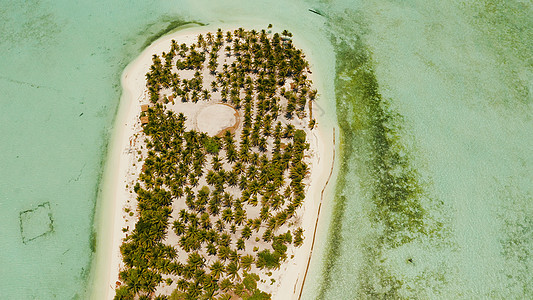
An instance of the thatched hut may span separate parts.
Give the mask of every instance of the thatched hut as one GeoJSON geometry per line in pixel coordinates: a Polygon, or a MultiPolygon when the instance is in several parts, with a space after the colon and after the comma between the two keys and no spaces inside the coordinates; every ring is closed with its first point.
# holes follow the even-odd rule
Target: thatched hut
{"type": "Polygon", "coordinates": [[[148,116],[142,116],[144,117],[140,117],[141,125],[145,125],[146,124],[149,122],[148,116]]]}

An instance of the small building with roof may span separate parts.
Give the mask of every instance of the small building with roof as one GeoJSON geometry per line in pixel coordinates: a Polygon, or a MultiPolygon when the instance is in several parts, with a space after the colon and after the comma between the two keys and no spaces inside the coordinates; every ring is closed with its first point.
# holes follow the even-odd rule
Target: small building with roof
{"type": "Polygon", "coordinates": [[[140,117],[141,125],[145,125],[146,124],[149,122],[148,116],[142,116],[144,117],[140,117]]]}

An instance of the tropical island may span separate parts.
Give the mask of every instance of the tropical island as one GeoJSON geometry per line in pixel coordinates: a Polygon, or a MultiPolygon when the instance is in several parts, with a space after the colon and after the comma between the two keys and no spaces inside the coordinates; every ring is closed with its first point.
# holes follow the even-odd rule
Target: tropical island
{"type": "MultiPolygon", "coordinates": [[[[130,106],[130,115],[134,113],[135,121],[127,135],[130,144],[123,149],[122,166],[126,160],[127,168],[120,173],[124,186],[116,192],[119,209],[120,239],[113,237],[120,256],[113,258],[110,280],[115,299],[270,299],[273,294],[284,293],[276,289],[281,281],[290,277],[284,271],[292,260],[297,267],[290,293],[297,294],[302,286],[310,256],[314,231],[327,178],[320,173],[331,174],[332,157],[324,158],[320,165],[321,148],[334,147],[334,141],[325,147],[317,135],[319,124],[313,114],[313,106],[318,94],[311,79],[312,72],[303,52],[294,46],[291,32],[273,33],[269,24],[268,29],[247,31],[242,28],[231,30],[192,34],[162,44],[152,53],[149,68],[144,69],[144,78],[133,80],[135,85],[142,83],[142,92],[130,106]]],[[[123,79],[132,76],[130,72],[125,72],[123,79]]]]}

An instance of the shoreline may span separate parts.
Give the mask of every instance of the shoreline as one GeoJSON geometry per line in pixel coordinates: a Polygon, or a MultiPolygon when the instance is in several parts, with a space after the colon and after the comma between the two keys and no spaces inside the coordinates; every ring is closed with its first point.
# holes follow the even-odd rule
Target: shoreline
{"type": "Polygon", "coordinates": [[[333,149],[332,158],[331,169],[326,181],[320,194],[320,200],[316,216],[316,221],[314,227],[313,234],[310,246],[311,248],[309,252],[308,259],[306,266],[305,272],[303,276],[302,282],[300,285],[300,290],[298,295],[298,299],[301,299],[310,264],[311,264],[311,260],[314,248],[318,226],[320,219],[320,215],[321,209],[324,199],[324,195],[329,184],[329,182],[333,176],[335,164],[335,148],[336,142],[335,127],[333,127],[333,137],[332,144],[334,145],[333,149]]]}
{"type": "MultiPolygon", "coordinates": [[[[98,210],[98,242],[96,255],[91,299],[113,299],[119,272],[122,264],[119,248],[126,233],[122,232],[122,228],[135,225],[135,216],[131,216],[124,209],[128,207],[135,211],[136,203],[129,203],[130,197],[126,185],[140,173],[140,165],[135,165],[135,152],[140,151],[135,135],[141,131],[139,116],[141,112],[141,104],[148,104],[141,101],[146,91],[143,74],[150,68],[152,54],[167,51],[170,46],[170,42],[173,38],[180,43],[194,40],[199,33],[204,34],[209,31],[214,32],[218,27],[225,31],[242,27],[248,29],[260,29],[266,26],[229,26],[225,24],[218,25],[197,26],[180,29],[157,40],[148,47],[132,62],[124,70],[121,79],[123,89],[107,162],[103,178],[101,203],[98,210]]],[[[317,161],[313,161],[310,178],[311,182],[306,192],[306,198],[302,207],[298,209],[298,214],[301,218],[305,238],[302,247],[289,249],[288,254],[295,257],[284,262],[280,269],[273,271],[277,284],[263,287],[264,291],[272,294],[272,299],[292,299],[297,299],[302,289],[303,280],[311,258],[311,251],[313,238],[311,234],[317,231],[318,213],[322,200],[321,193],[327,186],[333,166],[334,145],[330,145],[332,126],[322,115],[323,111],[312,112],[317,120],[317,127],[312,130],[306,129],[311,145],[310,152],[314,152],[317,161]],[[290,267],[292,272],[285,272],[290,267]]],[[[314,60],[309,58],[307,49],[301,39],[293,38],[294,45],[303,50],[312,70],[316,72],[313,65],[314,60]]],[[[323,83],[318,80],[316,74],[310,74],[315,87],[320,90],[323,83]]],[[[313,111],[321,108],[317,105],[313,105],[313,111]]],[[[316,101],[322,100],[320,95],[316,101]]]]}

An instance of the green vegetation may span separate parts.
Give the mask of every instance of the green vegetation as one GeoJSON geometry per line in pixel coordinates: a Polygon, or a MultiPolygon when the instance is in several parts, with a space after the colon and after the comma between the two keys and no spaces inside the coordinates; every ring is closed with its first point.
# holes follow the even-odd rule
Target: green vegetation
{"type": "Polygon", "coordinates": [[[170,52],[152,56],[153,63],[146,77],[149,99],[153,104],[143,116],[149,117],[143,128],[147,150],[142,173],[134,187],[138,202],[137,209],[138,220],[132,232],[125,240],[120,249],[125,267],[118,276],[124,284],[117,290],[115,299],[234,299],[269,299],[271,296],[257,289],[258,273],[278,268],[287,258],[287,250],[290,245],[300,246],[303,241],[303,231],[300,227],[292,232],[289,223],[305,198],[304,178],[308,175],[308,167],[304,160],[304,153],[308,148],[305,131],[298,128],[295,124],[308,124],[306,107],[316,94],[306,76],[308,64],[301,51],[293,46],[289,33],[268,35],[265,31],[247,31],[241,28],[234,31],[200,34],[196,43],[189,45],[172,42],[170,52]],[[226,103],[238,111],[242,121],[238,128],[213,136],[185,128],[186,117],[169,109],[173,98],[184,102],[210,101],[226,103]],[[155,296],[157,287],[162,284],[175,284],[173,294],[155,296]],[[178,241],[173,243],[169,241],[169,235],[178,241]]]}

